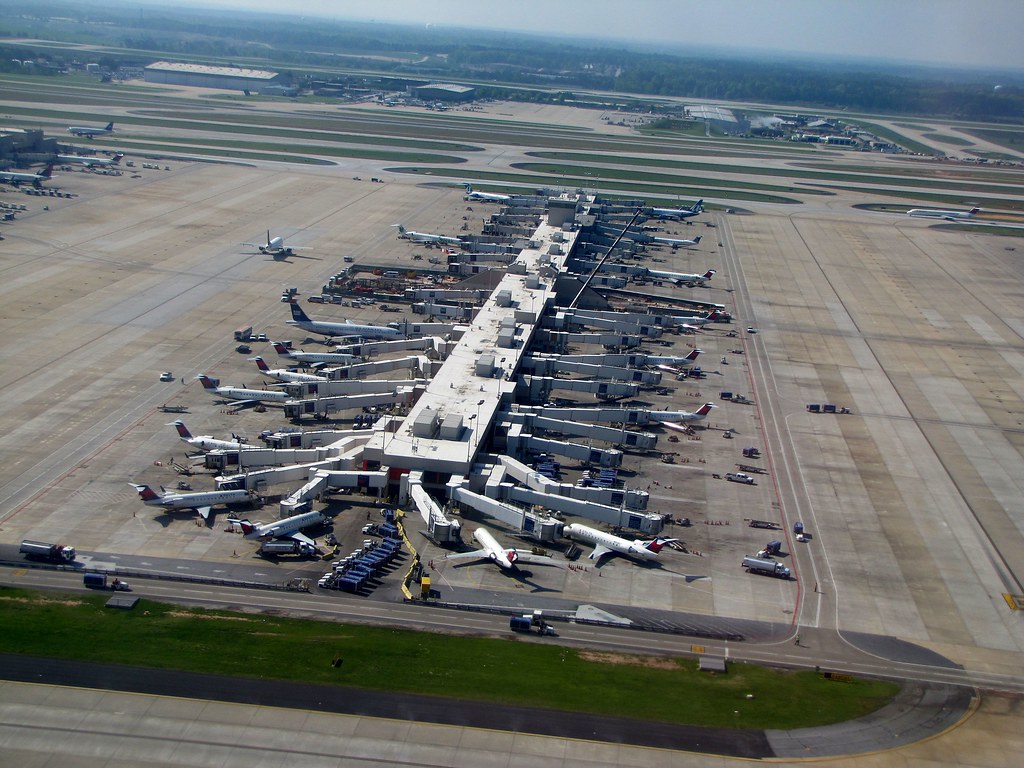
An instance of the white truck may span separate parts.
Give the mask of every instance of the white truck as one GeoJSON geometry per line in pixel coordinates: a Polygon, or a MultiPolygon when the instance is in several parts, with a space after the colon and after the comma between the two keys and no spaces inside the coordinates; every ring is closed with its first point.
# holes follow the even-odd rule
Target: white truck
{"type": "Polygon", "coordinates": [[[19,552],[31,559],[45,560],[58,563],[72,563],[76,557],[76,551],[74,547],[57,544],[53,544],[29,540],[23,540],[20,547],[19,552]]]}
{"type": "Polygon", "coordinates": [[[318,554],[315,545],[295,540],[277,540],[262,543],[258,553],[262,556],[272,556],[291,555],[310,556],[318,554]]]}
{"type": "Polygon", "coordinates": [[[791,575],[790,569],[781,563],[770,559],[748,556],[743,558],[741,565],[749,571],[777,577],[777,578],[790,579],[791,575]]]}
{"type": "Polygon", "coordinates": [[[725,479],[732,482],[736,482],[744,484],[754,484],[754,479],[751,475],[741,472],[730,472],[725,474],[725,479]]]}

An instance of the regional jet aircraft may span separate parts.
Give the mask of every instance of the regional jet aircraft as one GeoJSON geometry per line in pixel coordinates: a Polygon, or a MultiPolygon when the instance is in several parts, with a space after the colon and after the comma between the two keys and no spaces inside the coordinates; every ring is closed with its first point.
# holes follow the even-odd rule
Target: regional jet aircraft
{"type": "Polygon", "coordinates": [[[474,200],[484,202],[507,203],[511,199],[511,195],[474,191],[471,184],[464,184],[466,191],[466,195],[470,200],[474,200]]]}
{"type": "Polygon", "coordinates": [[[672,208],[651,208],[646,211],[650,215],[660,219],[681,220],[696,216],[703,212],[703,199],[697,201],[694,205],[687,208],[674,209],[672,208]]]}
{"type": "Polygon", "coordinates": [[[574,523],[564,527],[563,534],[569,538],[594,545],[594,550],[589,556],[590,560],[600,561],[603,557],[615,553],[641,560],[647,561],[656,559],[665,545],[677,539],[656,538],[650,541],[638,539],[630,541],[600,530],[584,525],[574,523]]]}
{"type": "Polygon", "coordinates": [[[293,383],[303,383],[324,382],[328,380],[326,377],[284,369],[271,369],[263,359],[264,358],[258,356],[252,359],[256,364],[261,373],[280,382],[293,383]]]}
{"type": "Polygon", "coordinates": [[[94,138],[97,136],[107,135],[114,132],[114,123],[110,122],[103,128],[90,127],[72,126],[67,129],[69,133],[78,136],[89,138],[94,138]]]}
{"type": "Polygon", "coordinates": [[[298,250],[308,250],[310,248],[294,246],[285,246],[283,236],[278,236],[271,238],[269,228],[267,231],[267,239],[266,243],[246,242],[241,244],[258,248],[261,253],[277,256],[284,256],[293,255],[293,251],[298,250]]]}
{"type": "Polygon", "coordinates": [[[651,238],[654,242],[669,245],[673,248],[677,248],[681,246],[686,247],[690,247],[698,245],[702,237],[698,236],[691,240],[685,239],[655,237],[651,238]]]}
{"type": "Polygon", "coordinates": [[[34,186],[39,187],[42,181],[49,180],[52,176],[52,165],[47,165],[44,170],[34,173],[7,171],[0,172],[0,182],[10,183],[15,186],[25,183],[30,183],[34,186]]]}
{"type": "Polygon", "coordinates": [[[241,401],[240,405],[261,402],[270,402],[283,403],[290,399],[288,393],[277,391],[252,389],[228,386],[221,386],[218,379],[203,374],[196,377],[208,392],[227,400],[241,401]]]}
{"type": "Polygon", "coordinates": [[[446,555],[446,560],[466,559],[489,560],[505,571],[515,571],[520,563],[540,565],[561,565],[550,556],[535,555],[529,550],[521,550],[514,548],[503,548],[486,528],[480,527],[473,532],[473,538],[482,548],[471,552],[446,555]]]}
{"type": "Polygon", "coordinates": [[[970,219],[982,210],[976,207],[968,211],[960,211],[929,209],[912,209],[907,211],[907,215],[914,217],[937,218],[952,221],[960,219],[970,219]]]}
{"type": "Polygon", "coordinates": [[[249,491],[243,489],[235,490],[225,490],[209,492],[179,493],[166,492],[162,495],[157,495],[147,484],[131,484],[139,493],[140,497],[147,506],[157,506],[166,509],[194,509],[204,520],[208,518],[213,505],[251,504],[257,500],[249,491]]]}
{"type": "Polygon", "coordinates": [[[648,274],[652,277],[660,279],[670,280],[678,287],[684,286],[691,287],[705,287],[707,282],[713,278],[717,271],[713,269],[709,269],[704,274],[688,273],[676,273],[672,272],[648,269],[648,274]]]}
{"type": "Polygon", "coordinates": [[[180,420],[176,420],[168,425],[175,426],[181,440],[191,446],[203,451],[224,450],[238,450],[249,446],[237,438],[231,441],[218,439],[208,435],[200,436],[196,436],[192,435],[184,423],[180,420]]]}
{"type": "Polygon", "coordinates": [[[117,165],[123,156],[123,153],[117,153],[113,158],[100,158],[75,155],[65,155],[59,154],[55,156],[59,163],[69,163],[80,164],[88,168],[97,167],[103,167],[117,165]]]}
{"type": "Polygon", "coordinates": [[[649,411],[649,419],[661,422],[694,422],[704,420],[713,408],[718,407],[711,403],[705,403],[696,412],[678,411],[649,411]]]}
{"type": "Polygon", "coordinates": [[[331,337],[356,337],[370,339],[400,339],[404,336],[398,329],[384,326],[352,324],[351,321],[339,322],[315,321],[308,317],[297,303],[292,302],[290,305],[292,320],[286,322],[309,332],[331,337]]]}
{"type": "Polygon", "coordinates": [[[358,356],[346,353],[328,353],[306,352],[299,350],[291,350],[282,342],[272,342],[278,355],[303,364],[334,364],[341,365],[354,363],[360,360],[358,356]]]}
{"type": "Polygon", "coordinates": [[[399,239],[407,239],[415,243],[428,243],[458,245],[463,245],[463,241],[460,238],[428,233],[423,233],[406,230],[403,224],[391,225],[399,229],[399,239]]]}
{"type": "Polygon", "coordinates": [[[319,512],[311,511],[275,521],[271,523],[252,523],[248,520],[240,520],[236,521],[240,526],[245,537],[263,540],[276,539],[293,539],[310,545],[315,546],[315,541],[301,532],[302,529],[326,523],[328,519],[319,512]]]}

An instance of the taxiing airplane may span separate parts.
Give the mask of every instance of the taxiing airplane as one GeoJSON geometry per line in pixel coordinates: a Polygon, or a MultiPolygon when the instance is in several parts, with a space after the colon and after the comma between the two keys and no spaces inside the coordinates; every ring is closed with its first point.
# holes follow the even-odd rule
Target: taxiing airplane
{"type": "Polygon", "coordinates": [[[138,492],[145,505],[161,507],[165,509],[193,509],[204,519],[208,519],[212,506],[219,505],[251,504],[257,500],[249,491],[243,489],[206,492],[180,493],[165,492],[160,496],[147,485],[135,484],[131,484],[138,492]]]}
{"type": "Polygon", "coordinates": [[[271,523],[252,523],[248,520],[240,520],[236,521],[241,528],[245,537],[262,540],[277,539],[293,539],[310,545],[315,546],[315,541],[300,531],[305,528],[327,523],[327,518],[319,512],[311,511],[275,521],[271,523]]]}
{"type": "Polygon", "coordinates": [[[256,364],[261,373],[278,381],[290,383],[317,382],[324,382],[328,380],[326,377],[313,374],[304,373],[293,371],[286,369],[271,369],[261,357],[250,358],[257,363],[256,364]]]}
{"type": "Polygon", "coordinates": [[[474,191],[471,184],[464,184],[466,192],[466,196],[471,200],[486,202],[506,203],[511,199],[511,195],[474,191]]]}
{"type": "Polygon", "coordinates": [[[692,239],[687,239],[665,238],[656,236],[652,238],[653,242],[670,245],[674,248],[682,247],[690,247],[698,245],[703,236],[698,236],[692,239]]]}
{"type": "Polygon", "coordinates": [[[37,187],[41,185],[41,182],[52,178],[52,165],[47,165],[45,169],[41,171],[33,173],[8,171],[0,171],[0,182],[9,183],[15,186],[25,183],[30,183],[37,187]]]}
{"type": "Polygon", "coordinates": [[[97,167],[103,167],[117,165],[123,156],[123,153],[117,153],[113,158],[100,158],[75,155],[56,155],[57,162],[66,164],[70,163],[83,165],[88,168],[97,167]]]}
{"type": "Polygon", "coordinates": [[[72,126],[67,129],[69,133],[78,136],[89,138],[94,138],[97,136],[107,135],[114,132],[114,122],[109,122],[105,127],[101,128],[92,127],[72,126]]]}
{"type": "Polygon", "coordinates": [[[676,273],[672,272],[648,269],[648,274],[652,277],[672,281],[678,287],[686,286],[691,288],[696,287],[705,287],[708,281],[712,279],[718,270],[710,269],[703,274],[689,273],[676,273]]]}
{"type": "Polygon", "coordinates": [[[606,556],[612,554],[619,554],[640,560],[648,561],[656,559],[666,543],[677,540],[666,538],[658,538],[648,541],[637,539],[630,541],[589,526],[573,523],[564,527],[563,534],[571,539],[588,543],[594,545],[594,549],[588,559],[599,561],[606,556]]]}
{"type": "Polygon", "coordinates": [[[700,199],[693,205],[687,208],[674,209],[672,208],[649,208],[646,212],[650,215],[660,219],[677,220],[682,220],[696,216],[703,212],[703,199],[700,199]]]}
{"type": "Polygon", "coordinates": [[[713,408],[718,407],[711,403],[705,403],[696,412],[678,411],[649,411],[649,418],[654,421],[667,422],[695,422],[704,420],[713,408]]]}
{"type": "Polygon", "coordinates": [[[391,225],[399,229],[399,239],[407,239],[415,243],[431,243],[457,245],[463,245],[463,241],[457,237],[452,237],[435,234],[410,231],[406,230],[403,224],[391,225]]]}
{"type": "Polygon", "coordinates": [[[261,390],[227,386],[221,386],[218,379],[203,374],[196,377],[210,393],[227,400],[241,401],[241,403],[270,402],[283,403],[290,399],[287,393],[279,391],[261,390]]]}
{"type": "Polygon", "coordinates": [[[907,215],[913,217],[938,218],[946,220],[953,221],[960,219],[970,219],[982,210],[976,207],[968,211],[959,211],[928,209],[912,209],[907,211],[907,215]]]}
{"type": "Polygon", "coordinates": [[[182,441],[202,451],[225,450],[238,450],[250,446],[238,439],[232,440],[223,440],[214,438],[208,435],[200,436],[193,436],[181,420],[177,420],[168,424],[175,427],[182,441]]]}
{"type": "Polygon", "coordinates": [[[346,353],[329,353],[307,352],[300,350],[291,350],[283,342],[273,342],[273,346],[279,355],[300,363],[309,364],[335,364],[342,365],[354,363],[360,360],[358,356],[346,353]]]}
{"type": "Polygon", "coordinates": [[[355,324],[350,321],[342,322],[315,321],[308,317],[297,303],[291,302],[290,307],[293,319],[286,322],[309,332],[332,337],[357,337],[369,339],[400,339],[405,337],[398,329],[386,326],[366,325],[355,324]]]}
{"type": "Polygon", "coordinates": [[[269,228],[267,231],[267,239],[266,243],[246,242],[241,245],[259,248],[260,253],[278,256],[283,256],[292,255],[295,250],[311,250],[307,247],[289,246],[285,246],[283,237],[279,236],[271,238],[269,228]]]}
{"type": "Polygon", "coordinates": [[[549,556],[535,555],[529,549],[503,548],[486,528],[481,527],[476,529],[472,535],[474,540],[483,548],[471,552],[446,555],[446,560],[469,559],[488,560],[494,563],[504,570],[511,571],[517,570],[518,563],[560,566],[558,562],[549,556]]]}

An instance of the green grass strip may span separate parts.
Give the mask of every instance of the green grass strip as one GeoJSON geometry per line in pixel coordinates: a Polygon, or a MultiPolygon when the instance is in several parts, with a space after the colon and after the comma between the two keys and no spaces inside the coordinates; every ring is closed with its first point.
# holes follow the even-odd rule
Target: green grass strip
{"type": "Polygon", "coordinates": [[[810,671],[786,671],[733,662],[724,676],[698,672],[693,659],[590,653],[549,643],[425,633],[387,628],[184,608],[144,600],[132,611],[104,609],[108,595],[42,594],[0,587],[0,648],[3,652],[190,671],[423,694],[698,725],[743,728],[797,728],[840,722],[871,712],[891,701],[900,687],[895,683],[864,679],[836,683],[810,671]],[[335,657],[344,659],[340,667],[330,665],[335,657]]]}

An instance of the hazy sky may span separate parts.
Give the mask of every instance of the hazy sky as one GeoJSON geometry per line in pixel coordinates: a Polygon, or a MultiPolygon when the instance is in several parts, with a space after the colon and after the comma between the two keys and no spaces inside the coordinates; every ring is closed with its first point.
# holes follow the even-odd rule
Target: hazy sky
{"type": "Polygon", "coordinates": [[[205,0],[203,6],[217,5],[311,15],[328,15],[340,18],[513,30],[537,33],[574,31],[582,35],[656,42],[692,42],[705,45],[826,55],[868,57],[952,65],[971,65],[1024,69],[1024,0],[513,0],[500,3],[484,0],[205,0]]]}

